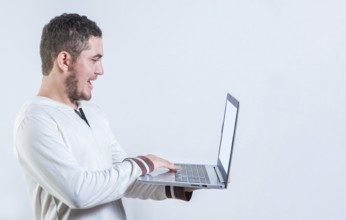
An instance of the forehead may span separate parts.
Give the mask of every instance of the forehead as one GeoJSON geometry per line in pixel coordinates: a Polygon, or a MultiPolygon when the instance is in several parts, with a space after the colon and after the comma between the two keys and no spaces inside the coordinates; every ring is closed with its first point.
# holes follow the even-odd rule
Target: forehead
{"type": "Polygon", "coordinates": [[[85,50],[81,52],[81,56],[94,56],[98,55],[103,56],[103,47],[102,38],[98,37],[90,37],[88,41],[89,47],[85,50]]]}

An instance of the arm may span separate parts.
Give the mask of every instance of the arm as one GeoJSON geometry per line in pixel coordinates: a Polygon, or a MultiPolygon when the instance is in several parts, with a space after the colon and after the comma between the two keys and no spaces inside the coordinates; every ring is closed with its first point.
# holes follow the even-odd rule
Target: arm
{"type": "MultiPolygon", "coordinates": [[[[131,184],[124,195],[125,197],[145,199],[149,199],[160,200],[170,198],[174,198],[189,201],[192,195],[192,193],[185,189],[180,187],[160,186],[151,185],[139,183],[137,181],[131,184]]],[[[108,123],[106,120],[106,131],[111,141],[112,157],[113,164],[115,164],[127,160],[131,161],[137,164],[141,169],[143,175],[159,167],[166,167],[170,169],[175,170],[180,169],[168,161],[158,157],[154,155],[148,155],[144,157],[132,158],[127,158],[127,154],[122,148],[114,136],[108,123]]]]}
{"type": "MultiPolygon", "coordinates": [[[[192,191],[180,187],[162,186],[152,185],[148,184],[144,184],[137,181],[131,184],[124,195],[125,197],[132,198],[148,199],[161,200],[169,198],[173,198],[180,199],[185,201],[189,201],[192,196],[192,191]]],[[[146,158],[150,160],[148,164],[153,167],[167,166],[171,167],[171,169],[175,170],[180,168],[175,166],[168,161],[158,157],[154,155],[147,155],[146,158]]],[[[114,163],[124,160],[126,158],[126,154],[115,139],[113,136],[112,154],[113,162],[114,163]]],[[[132,161],[138,163],[138,166],[145,168],[140,162],[144,160],[139,160],[135,158],[133,159],[129,158],[129,160],[134,160],[132,161]]]]}
{"type": "MultiPolygon", "coordinates": [[[[152,198],[150,199],[160,200],[168,198],[173,198],[188,201],[192,198],[192,190],[181,187],[165,186],[161,186],[148,184],[144,184],[137,181],[129,187],[125,194],[126,197],[134,197],[142,199],[147,199],[152,198]]],[[[179,167],[164,159],[151,154],[144,157],[149,160],[148,164],[152,163],[153,169],[156,169],[162,167],[167,168],[174,171],[178,171],[179,167]]]]}
{"type": "Polygon", "coordinates": [[[190,200],[192,196],[192,190],[187,189],[182,187],[164,186],[163,186],[141,183],[137,181],[129,187],[124,196],[129,198],[150,199],[156,200],[173,199],[177,199],[185,201],[190,201],[190,200]]]}
{"type": "Polygon", "coordinates": [[[19,126],[17,127],[15,145],[20,163],[28,176],[36,182],[46,191],[72,208],[88,208],[119,199],[142,172],[139,166],[131,160],[127,160],[115,163],[109,169],[97,171],[89,171],[82,168],[74,158],[70,148],[66,146],[64,138],[53,120],[45,118],[41,116],[29,117],[21,121],[19,126]]]}

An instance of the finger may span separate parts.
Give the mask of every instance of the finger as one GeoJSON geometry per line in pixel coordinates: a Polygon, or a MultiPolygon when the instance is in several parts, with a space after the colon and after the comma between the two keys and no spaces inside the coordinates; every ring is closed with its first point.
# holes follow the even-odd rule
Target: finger
{"type": "Polygon", "coordinates": [[[175,172],[181,169],[181,167],[174,164],[168,161],[167,160],[167,164],[166,168],[170,169],[171,171],[175,171],[175,172]]]}
{"type": "Polygon", "coordinates": [[[181,167],[174,164],[173,165],[174,167],[169,170],[175,171],[177,171],[181,170],[181,167]]]}

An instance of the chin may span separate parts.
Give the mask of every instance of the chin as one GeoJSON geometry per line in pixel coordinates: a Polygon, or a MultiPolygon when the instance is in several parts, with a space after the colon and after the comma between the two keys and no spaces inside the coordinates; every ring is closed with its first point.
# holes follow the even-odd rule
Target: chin
{"type": "Polygon", "coordinates": [[[87,95],[84,95],[80,97],[80,100],[88,101],[91,100],[92,96],[91,94],[87,95]]]}
{"type": "Polygon", "coordinates": [[[87,101],[91,100],[92,96],[90,94],[90,96],[85,98],[84,100],[87,101]]]}

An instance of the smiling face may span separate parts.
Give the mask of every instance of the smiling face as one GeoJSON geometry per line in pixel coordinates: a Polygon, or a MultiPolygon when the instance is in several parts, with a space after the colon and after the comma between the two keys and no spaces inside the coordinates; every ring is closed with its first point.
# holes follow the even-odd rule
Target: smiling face
{"type": "Polygon", "coordinates": [[[92,81],[96,80],[98,75],[103,75],[103,69],[101,60],[103,53],[102,39],[98,37],[91,37],[89,40],[89,48],[81,52],[79,56],[76,61],[70,69],[68,75],[65,80],[65,85],[66,93],[69,99],[73,104],[80,100],[90,100],[92,96],[92,92],[93,86],[92,81]]]}

